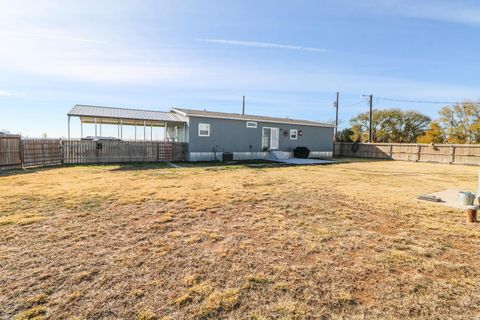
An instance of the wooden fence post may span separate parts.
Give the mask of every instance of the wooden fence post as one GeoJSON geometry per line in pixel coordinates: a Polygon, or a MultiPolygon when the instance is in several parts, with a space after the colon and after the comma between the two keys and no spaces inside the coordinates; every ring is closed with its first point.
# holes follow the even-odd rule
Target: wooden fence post
{"type": "Polygon", "coordinates": [[[421,153],[421,146],[419,145],[417,145],[417,149],[416,162],[419,162],[420,161],[421,153]]]}
{"type": "Polygon", "coordinates": [[[19,144],[20,148],[19,153],[20,151],[20,164],[22,169],[24,169],[24,149],[23,151],[24,146],[22,138],[20,136],[19,140],[19,144]]]}
{"type": "Polygon", "coordinates": [[[392,159],[393,159],[393,146],[391,143],[389,146],[389,158],[392,159]]]}
{"type": "Polygon", "coordinates": [[[64,154],[63,143],[63,139],[60,139],[59,142],[60,146],[61,162],[62,166],[64,163],[64,154]]]}
{"type": "Polygon", "coordinates": [[[45,167],[46,163],[46,159],[45,148],[45,144],[42,140],[41,144],[42,148],[42,156],[43,164],[45,167]]]}
{"type": "Polygon", "coordinates": [[[451,145],[450,148],[450,155],[451,159],[450,160],[450,164],[454,164],[455,160],[455,149],[456,147],[451,145]]]}

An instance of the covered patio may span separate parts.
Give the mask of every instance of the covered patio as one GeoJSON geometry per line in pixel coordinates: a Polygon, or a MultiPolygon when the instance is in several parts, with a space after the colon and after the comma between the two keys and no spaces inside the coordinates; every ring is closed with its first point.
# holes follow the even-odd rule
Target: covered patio
{"type": "Polygon", "coordinates": [[[183,116],[171,112],[167,112],[150,110],[132,109],[85,105],[75,105],[68,114],[68,138],[71,139],[71,117],[78,117],[80,121],[80,139],[91,138],[99,139],[112,138],[116,138],[120,140],[124,140],[124,126],[134,127],[134,140],[149,141],[154,141],[154,128],[163,128],[163,141],[178,142],[186,142],[186,120],[183,116]],[[117,137],[104,137],[102,134],[102,126],[117,126],[117,137]],[[94,136],[84,137],[84,125],[94,125],[94,136]]]}

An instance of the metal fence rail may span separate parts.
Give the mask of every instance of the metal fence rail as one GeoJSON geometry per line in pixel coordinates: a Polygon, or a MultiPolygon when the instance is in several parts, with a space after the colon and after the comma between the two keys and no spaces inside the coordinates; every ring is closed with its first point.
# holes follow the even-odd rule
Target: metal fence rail
{"type": "Polygon", "coordinates": [[[407,144],[385,143],[360,143],[354,147],[354,143],[341,143],[335,143],[334,150],[334,156],[348,156],[364,158],[386,159],[410,161],[421,162],[444,163],[453,164],[476,165],[480,165],[480,145],[464,144],[440,144],[436,145],[422,144],[407,144]]]}
{"type": "Polygon", "coordinates": [[[20,136],[10,136],[0,136],[0,168],[41,167],[46,166],[66,164],[89,164],[112,163],[149,162],[185,161],[187,145],[186,143],[157,141],[148,141],[143,142],[135,141],[100,141],[74,140],[50,139],[27,139],[21,140],[20,136]]]}

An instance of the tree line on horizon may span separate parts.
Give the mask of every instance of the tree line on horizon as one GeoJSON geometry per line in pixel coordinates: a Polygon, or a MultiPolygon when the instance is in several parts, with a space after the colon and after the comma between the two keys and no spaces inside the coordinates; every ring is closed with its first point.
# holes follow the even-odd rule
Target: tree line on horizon
{"type": "MultiPolygon", "coordinates": [[[[444,107],[438,112],[439,116],[433,120],[429,117],[417,111],[406,111],[395,108],[381,110],[375,109],[372,113],[372,142],[383,143],[434,143],[438,144],[445,143],[459,144],[480,143],[480,103],[466,102],[444,107]]],[[[338,132],[336,137],[336,141],[341,142],[367,142],[369,137],[369,112],[363,112],[350,119],[350,127],[344,129],[338,132]]]]}

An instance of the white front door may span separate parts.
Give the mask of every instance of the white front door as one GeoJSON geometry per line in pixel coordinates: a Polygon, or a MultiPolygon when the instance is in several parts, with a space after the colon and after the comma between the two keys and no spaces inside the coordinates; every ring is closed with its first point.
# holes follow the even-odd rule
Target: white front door
{"type": "Polygon", "coordinates": [[[270,149],[273,150],[278,150],[279,148],[279,128],[271,128],[270,143],[270,149]]]}

